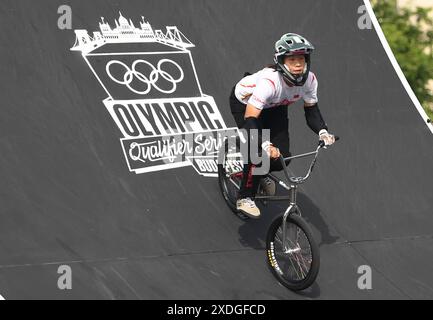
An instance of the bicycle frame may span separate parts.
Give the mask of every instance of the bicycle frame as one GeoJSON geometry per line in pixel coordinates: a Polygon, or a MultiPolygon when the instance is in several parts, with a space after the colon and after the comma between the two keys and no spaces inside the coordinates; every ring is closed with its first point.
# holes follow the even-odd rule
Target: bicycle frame
{"type": "MultiPolygon", "coordinates": [[[[283,221],[282,225],[283,231],[283,239],[282,244],[285,252],[289,254],[290,250],[287,246],[286,231],[286,223],[287,219],[290,214],[297,213],[302,217],[301,211],[297,204],[297,192],[298,186],[306,181],[310,176],[313,170],[318,157],[319,151],[324,145],[323,141],[319,141],[319,145],[315,151],[294,156],[290,157],[284,158],[280,155],[279,159],[280,159],[283,169],[284,174],[286,178],[289,183],[289,186],[277,177],[271,173],[268,173],[266,176],[270,178],[275,182],[288,191],[289,191],[289,195],[285,196],[256,196],[254,199],[264,201],[262,200],[273,201],[283,201],[288,200],[290,201],[289,206],[285,212],[283,216],[283,221]],[[289,160],[307,157],[315,155],[310,165],[306,175],[303,177],[291,177],[288,170],[287,166],[285,162],[289,160]]],[[[230,181],[234,184],[239,188],[239,187],[230,177],[230,181]]],[[[231,175],[236,174],[240,172],[236,172],[231,175]]]]}

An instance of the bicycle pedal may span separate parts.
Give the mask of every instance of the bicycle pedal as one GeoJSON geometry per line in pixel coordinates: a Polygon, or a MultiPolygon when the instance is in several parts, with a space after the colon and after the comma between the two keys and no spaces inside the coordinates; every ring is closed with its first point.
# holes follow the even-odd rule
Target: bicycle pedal
{"type": "Polygon", "coordinates": [[[235,214],[242,220],[245,221],[250,219],[248,216],[239,211],[235,214]]]}

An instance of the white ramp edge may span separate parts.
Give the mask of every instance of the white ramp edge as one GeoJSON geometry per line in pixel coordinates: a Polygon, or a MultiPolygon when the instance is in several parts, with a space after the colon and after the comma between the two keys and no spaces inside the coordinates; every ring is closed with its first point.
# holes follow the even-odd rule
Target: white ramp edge
{"type": "Polygon", "coordinates": [[[0,296],[0,300],[5,300],[1,294],[0,296]]]}
{"type": "MultiPolygon", "coordinates": [[[[397,61],[388,43],[381,27],[376,17],[371,4],[370,0],[364,0],[364,3],[371,20],[373,24],[377,34],[386,53],[407,93],[420,114],[424,122],[433,134],[433,124],[428,122],[429,118],[426,113],[413,91],[408,82],[397,61]]],[[[430,120],[433,121],[433,119],[430,120]]]]}

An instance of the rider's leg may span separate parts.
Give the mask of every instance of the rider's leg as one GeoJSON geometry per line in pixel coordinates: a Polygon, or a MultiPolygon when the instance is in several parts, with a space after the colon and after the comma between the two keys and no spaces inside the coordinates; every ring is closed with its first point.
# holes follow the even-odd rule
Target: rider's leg
{"type": "MultiPolygon", "coordinates": [[[[251,150],[251,145],[247,140],[247,147],[245,151],[247,151],[247,158],[243,168],[243,175],[240,187],[239,198],[241,199],[245,198],[249,198],[253,199],[255,197],[260,181],[261,176],[253,174],[255,166],[251,160],[251,152],[257,152],[257,150],[251,150]]],[[[256,164],[259,165],[261,164],[256,164]]]]}
{"type": "MultiPolygon", "coordinates": [[[[240,192],[239,194],[240,198],[245,198],[247,197],[254,198],[260,181],[260,177],[252,175],[253,167],[249,158],[250,153],[249,144],[248,145],[248,158],[243,168],[243,177],[240,188],[240,192]]],[[[229,100],[230,107],[233,117],[238,128],[242,128],[244,124],[245,105],[238,100],[235,95],[235,87],[233,87],[229,100]]]]}
{"type": "MultiPolygon", "coordinates": [[[[262,122],[264,128],[270,129],[270,140],[280,151],[284,158],[290,156],[289,146],[290,146],[288,131],[288,110],[287,106],[282,106],[264,110],[262,122]]],[[[268,177],[264,177],[260,182],[261,187],[264,192],[264,194],[270,196],[275,195],[276,191],[276,185],[274,181],[268,177]]],[[[271,159],[270,164],[270,171],[281,171],[283,168],[279,159],[271,159]]]]}
{"type": "MultiPolygon", "coordinates": [[[[248,150],[248,160],[244,163],[243,172],[243,176],[240,187],[239,198],[237,202],[237,208],[249,216],[253,218],[258,218],[260,215],[260,211],[257,207],[252,199],[254,198],[260,181],[260,177],[252,175],[253,167],[249,158],[249,147],[248,150]]],[[[231,112],[238,128],[242,128],[244,124],[245,105],[238,100],[235,96],[233,87],[229,100],[231,112]]]]}
{"type": "Polygon", "coordinates": [[[243,169],[243,175],[240,188],[239,197],[237,201],[237,209],[252,218],[259,218],[261,213],[259,208],[258,208],[253,200],[257,192],[261,176],[253,175],[252,172],[255,166],[248,160],[243,169]]]}

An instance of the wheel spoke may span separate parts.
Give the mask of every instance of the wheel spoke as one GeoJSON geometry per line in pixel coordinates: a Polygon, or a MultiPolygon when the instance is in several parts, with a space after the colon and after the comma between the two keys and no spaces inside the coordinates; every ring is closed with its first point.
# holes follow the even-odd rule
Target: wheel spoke
{"type": "Polygon", "coordinates": [[[286,244],[287,248],[283,248],[282,227],[280,226],[277,230],[274,236],[274,253],[279,267],[282,271],[287,279],[297,281],[305,280],[310,270],[312,261],[311,250],[308,239],[303,230],[293,223],[287,222],[286,227],[286,244]]]}

